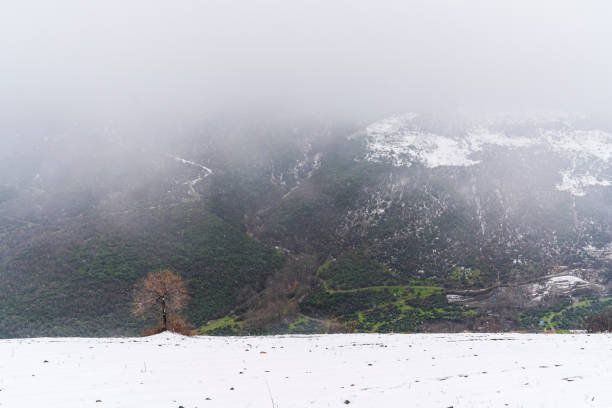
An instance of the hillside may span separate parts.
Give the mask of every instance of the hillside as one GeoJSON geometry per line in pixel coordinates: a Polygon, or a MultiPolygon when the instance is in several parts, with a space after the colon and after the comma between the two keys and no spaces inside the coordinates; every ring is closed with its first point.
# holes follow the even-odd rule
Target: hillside
{"type": "Polygon", "coordinates": [[[0,199],[0,337],[47,335],[135,335],[150,323],[130,316],[131,287],[152,269],[171,268],[188,280],[192,298],[185,316],[201,333],[228,334],[338,331],[383,332],[580,328],[588,316],[612,305],[612,135],[604,125],[580,118],[497,119],[477,122],[447,120],[410,114],[389,117],[368,125],[350,123],[222,121],[163,137],[131,137],[117,129],[94,130],[77,128],[55,135],[32,134],[1,150],[0,199]],[[84,133],[97,135],[93,144],[81,142],[84,133]]]}

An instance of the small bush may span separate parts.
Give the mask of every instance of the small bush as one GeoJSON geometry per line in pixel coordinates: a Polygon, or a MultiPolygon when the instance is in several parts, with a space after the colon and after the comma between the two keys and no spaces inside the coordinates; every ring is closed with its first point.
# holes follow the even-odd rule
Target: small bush
{"type": "Polygon", "coordinates": [[[196,334],[193,329],[192,325],[186,322],[180,317],[175,317],[168,325],[168,330],[172,332],[187,336],[193,336],[196,334]]]}
{"type": "Polygon", "coordinates": [[[589,318],[587,322],[587,331],[591,333],[598,332],[608,332],[612,331],[612,307],[600,313],[594,315],[589,318]]]}

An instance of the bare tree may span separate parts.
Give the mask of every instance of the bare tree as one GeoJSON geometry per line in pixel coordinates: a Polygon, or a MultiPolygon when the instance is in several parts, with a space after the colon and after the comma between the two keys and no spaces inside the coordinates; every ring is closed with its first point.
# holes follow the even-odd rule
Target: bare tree
{"type": "Polygon", "coordinates": [[[155,313],[159,312],[161,319],[161,331],[169,330],[169,318],[182,321],[179,316],[179,312],[185,307],[189,296],[188,296],[185,282],[176,274],[170,270],[160,270],[158,271],[149,273],[147,277],[135,285],[133,298],[134,300],[133,314],[140,316],[150,313],[155,313]]]}

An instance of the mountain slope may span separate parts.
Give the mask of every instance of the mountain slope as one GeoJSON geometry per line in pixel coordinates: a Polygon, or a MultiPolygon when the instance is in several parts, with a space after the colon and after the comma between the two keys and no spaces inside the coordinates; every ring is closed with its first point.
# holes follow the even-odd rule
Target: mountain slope
{"type": "Polygon", "coordinates": [[[78,134],[47,138],[32,137],[3,153],[7,168],[0,183],[0,287],[6,295],[0,303],[0,336],[137,333],[149,323],[130,317],[130,287],[152,269],[169,267],[188,279],[192,299],[185,316],[205,333],[305,332],[326,330],[389,331],[538,328],[541,319],[550,327],[577,328],[589,314],[610,306],[612,267],[612,135],[584,119],[492,120],[474,123],[446,121],[408,114],[388,118],[365,127],[356,124],[238,122],[234,124],[218,123],[162,141],[122,138],[119,131],[103,131],[94,146],[79,144],[78,134]]]}

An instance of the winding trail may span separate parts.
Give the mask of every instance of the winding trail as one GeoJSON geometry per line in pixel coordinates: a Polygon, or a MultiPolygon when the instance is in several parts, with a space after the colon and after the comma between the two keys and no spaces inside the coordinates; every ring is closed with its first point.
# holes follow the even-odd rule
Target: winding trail
{"type": "Polygon", "coordinates": [[[188,186],[188,194],[198,200],[201,199],[201,195],[195,190],[195,185],[197,184],[209,176],[213,174],[213,170],[203,165],[174,155],[168,154],[167,156],[173,159],[182,163],[200,168],[201,170],[197,178],[183,183],[188,186]]]}

